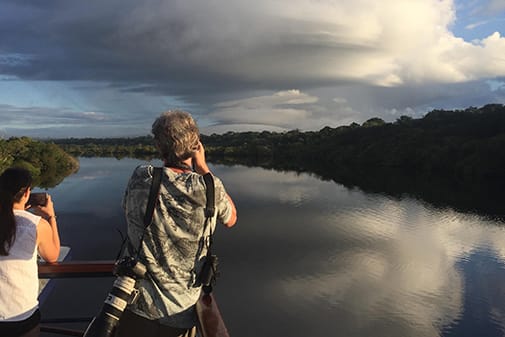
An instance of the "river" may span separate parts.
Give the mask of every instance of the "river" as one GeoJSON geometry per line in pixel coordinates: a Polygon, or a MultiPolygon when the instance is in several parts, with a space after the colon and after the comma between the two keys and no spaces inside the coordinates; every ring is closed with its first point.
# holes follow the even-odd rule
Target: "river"
{"type": "MultiPolygon", "coordinates": [[[[232,337],[276,337],[379,336],[390,337],[421,336],[503,336],[505,329],[505,229],[504,221],[481,215],[460,213],[450,208],[437,208],[413,198],[394,198],[379,194],[369,194],[309,175],[240,166],[211,165],[212,171],[221,178],[237,206],[239,220],[234,228],[221,227],[216,231],[214,249],[219,257],[221,274],[215,292],[224,319],[232,337]]],[[[125,223],[120,204],[125,186],[133,169],[144,161],[133,159],[81,158],[79,171],[48,192],[52,195],[58,215],[62,243],[71,247],[73,260],[114,259],[121,245],[120,231],[125,232],[125,223]]],[[[86,279],[85,281],[59,280],[49,299],[41,306],[44,319],[67,317],[91,317],[98,311],[112,283],[112,279],[86,279]]]]}

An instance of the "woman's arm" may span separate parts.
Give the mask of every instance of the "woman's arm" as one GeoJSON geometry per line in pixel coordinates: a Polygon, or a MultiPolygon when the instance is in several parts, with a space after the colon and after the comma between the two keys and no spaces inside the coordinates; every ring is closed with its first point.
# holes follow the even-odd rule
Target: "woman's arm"
{"type": "Polygon", "coordinates": [[[39,254],[46,262],[56,262],[60,252],[60,241],[54,207],[50,196],[49,194],[46,206],[39,206],[35,209],[35,213],[41,216],[41,218],[37,227],[37,241],[39,254]]]}

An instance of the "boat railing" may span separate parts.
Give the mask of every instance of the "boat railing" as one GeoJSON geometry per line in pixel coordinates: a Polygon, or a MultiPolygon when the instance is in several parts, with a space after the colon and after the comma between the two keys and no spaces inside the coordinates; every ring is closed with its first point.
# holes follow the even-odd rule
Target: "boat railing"
{"type": "MultiPolygon", "coordinates": [[[[39,279],[83,278],[110,277],[114,277],[113,272],[115,261],[63,261],[54,263],[39,262],[38,267],[39,279]]],[[[196,305],[196,310],[198,318],[198,334],[202,337],[230,337],[215,299],[212,294],[202,294],[196,305]]],[[[84,331],[57,327],[48,324],[57,323],[69,323],[68,319],[63,320],[53,319],[48,321],[43,320],[41,326],[41,332],[57,334],[69,336],[83,336],[84,331]]],[[[90,322],[92,317],[88,318],[78,318],[72,319],[71,323],[80,322],[90,322]]]]}

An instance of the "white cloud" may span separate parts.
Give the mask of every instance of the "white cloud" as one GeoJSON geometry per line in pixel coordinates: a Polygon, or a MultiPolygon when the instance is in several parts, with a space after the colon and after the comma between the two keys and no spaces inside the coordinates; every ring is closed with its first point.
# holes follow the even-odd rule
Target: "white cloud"
{"type": "Polygon", "coordinates": [[[464,27],[467,29],[472,30],[480,26],[487,24],[490,21],[481,21],[473,23],[467,25],[467,26],[464,27]]]}
{"type": "Polygon", "coordinates": [[[224,130],[245,131],[258,131],[262,130],[277,131],[284,131],[296,129],[304,130],[317,130],[327,126],[333,127],[351,123],[360,113],[352,109],[344,98],[338,97],[323,105],[316,96],[297,90],[287,90],[271,94],[218,103],[214,106],[214,110],[207,115],[220,127],[214,126],[203,128],[202,132],[213,133],[220,133],[224,130]]]}
{"type": "Polygon", "coordinates": [[[289,128],[301,121],[311,117],[311,112],[305,108],[306,104],[317,102],[318,98],[309,95],[296,90],[289,90],[275,93],[269,96],[261,96],[219,103],[215,105],[215,109],[209,116],[220,123],[229,124],[229,123],[273,125],[285,128],[289,128]]]}
{"type": "Polygon", "coordinates": [[[80,115],[83,117],[87,118],[91,120],[106,120],[106,116],[102,113],[92,112],[84,112],[80,115]]]}
{"type": "Polygon", "coordinates": [[[468,42],[454,36],[448,29],[456,18],[453,0],[413,0],[402,2],[394,0],[374,1],[370,0],[348,1],[320,1],[292,0],[288,2],[259,0],[252,7],[249,1],[237,1],[231,6],[228,1],[221,0],[210,3],[201,1],[197,7],[192,3],[166,3],[154,12],[152,6],[139,7],[125,15],[120,38],[141,45],[156,62],[170,62],[181,63],[247,81],[278,81],[303,79],[307,81],[359,81],[377,85],[394,86],[406,83],[432,82],[459,82],[488,76],[505,75],[505,61],[501,57],[505,52],[505,39],[497,34],[476,43],[468,42]],[[490,65],[486,65],[481,59],[496,60],[490,65]],[[151,38],[144,39],[147,32],[151,38]]]}

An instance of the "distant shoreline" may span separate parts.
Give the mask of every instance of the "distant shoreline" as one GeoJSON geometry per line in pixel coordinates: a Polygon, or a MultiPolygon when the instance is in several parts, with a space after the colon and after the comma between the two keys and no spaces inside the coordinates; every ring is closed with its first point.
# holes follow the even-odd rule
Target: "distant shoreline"
{"type": "MultiPolygon", "coordinates": [[[[405,194],[414,196],[438,205],[450,204],[465,210],[477,208],[492,214],[505,214],[501,209],[504,199],[501,192],[505,187],[505,109],[502,104],[491,104],[478,108],[471,107],[467,109],[454,111],[434,110],[418,120],[404,115],[390,124],[378,118],[372,118],[360,125],[355,123],[335,128],[326,127],[318,131],[303,132],[296,130],[281,133],[273,132],[230,132],[220,135],[201,135],[209,162],[231,165],[257,166],[272,169],[312,173],[324,179],[332,180],[349,187],[357,187],[366,191],[397,196],[405,194]],[[485,195],[493,195],[495,202],[480,204],[480,199],[487,199],[485,195]]],[[[102,157],[151,159],[159,157],[150,136],[130,138],[73,138],[48,140],[44,142],[56,146],[75,157],[102,157]]]]}

